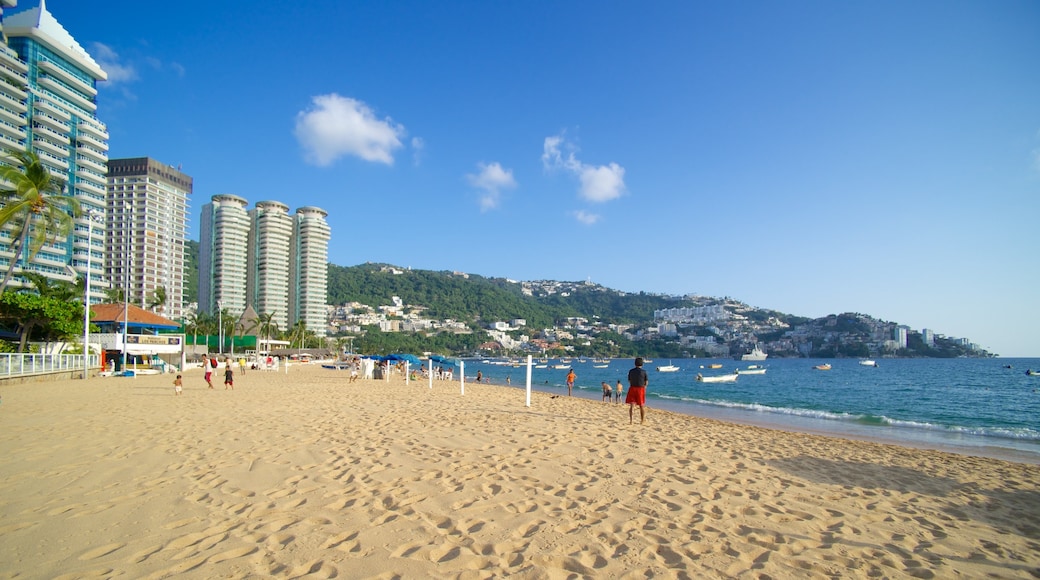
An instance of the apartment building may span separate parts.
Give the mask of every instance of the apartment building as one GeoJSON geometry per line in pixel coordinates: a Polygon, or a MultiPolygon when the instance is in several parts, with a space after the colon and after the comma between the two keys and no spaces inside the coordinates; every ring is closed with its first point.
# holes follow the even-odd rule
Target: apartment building
{"type": "Polygon", "coordinates": [[[122,284],[130,303],[145,309],[153,310],[167,318],[178,320],[184,316],[183,303],[185,275],[185,243],[187,239],[189,197],[192,193],[193,179],[176,168],[145,157],[108,160],[107,190],[108,188],[105,245],[105,273],[115,285],[122,284]],[[157,298],[166,298],[161,304],[157,298]]]}
{"type": "Polygon", "coordinates": [[[318,336],[326,335],[327,270],[328,245],[331,235],[324,209],[303,206],[290,216],[288,206],[278,201],[262,201],[249,211],[246,199],[223,193],[212,197],[212,202],[203,206],[200,226],[199,289],[199,309],[212,314],[223,308],[232,316],[239,317],[249,305],[260,315],[272,314],[279,329],[286,330],[301,321],[318,336]]]}
{"type": "Polygon", "coordinates": [[[256,204],[254,209],[249,212],[251,220],[250,238],[248,247],[247,295],[250,303],[258,314],[273,314],[273,321],[279,329],[289,328],[290,258],[291,243],[294,235],[295,220],[289,213],[289,206],[277,201],[263,201],[256,204]]]}
{"type": "MultiPolygon", "coordinates": [[[[10,8],[15,3],[4,0],[0,6],[9,8],[1,13],[4,41],[0,41],[0,150],[33,150],[54,177],[65,184],[65,192],[76,197],[84,211],[70,236],[46,244],[31,262],[22,264],[16,271],[35,271],[53,279],[71,281],[87,272],[88,262],[92,284],[91,302],[99,302],[109,281],[104,277],[105,224],[95,220],[105,211],[108,135],[106,127],[96,116],[97,82],[106,80],[108,76],[46,8],[43,1],[36,7],[13,13],[10,8]]],[[[5,268],[17,259],[12,253],[10,229],[0,233],[0,266],[5,268]]],[[[23,284],[16,275],[10,286],[17,287],[23,284]]]]}
{"type": "Polygon", "coordinates": [[[296,212],[296,220],[290,265],[291,279],[289,298],[290,310],[290,327],[301,321],[318,336],[323,337],[327,334],[326,315],[328,264],[328,244],[331,237],[331,231],[326,220],[327,212],[317,207],[301,207],[296,212]]]}
{"type": "Polygon", "coordinates": [[[222,194],[211,197],[211,203],[203,205],[200,226],[199,285],[198,291],[199,309],[211,315],[225,308],[236,317],[246,310],[247,300],[248,243],[251,226],[246,200],[236,195],[222,194]]]}

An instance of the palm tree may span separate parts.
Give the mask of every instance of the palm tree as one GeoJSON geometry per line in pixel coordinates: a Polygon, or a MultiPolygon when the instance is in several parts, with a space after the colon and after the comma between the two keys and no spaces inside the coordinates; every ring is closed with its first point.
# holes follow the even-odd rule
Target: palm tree
{"type": "Polygon", "coordinates": [[[166,303],[168,299],[165,287],[163,286],[157,286],[153,292],[148,302],[148,307],[156,312],[163,312],[166,303]]]}
{"type": "Polygon", "coordinates": [[[271,331],[276,328],[274,322],[275,313],[271,312],[272,313],[258,314],[256,321],[259,335],[264,337],[267,341],[268,349],[270,349],[271,331]]]}
{"type": "Polygon", "coordinates": [[[125,300],[124,288],[113,286],[105,289],[105,297],[106,303],[114,304],[118,303],[122,304],[125,300]]]}
{"type": "Polygon", "coordinates": [[[78,200],[65,192],[65,184],[62,179],[53,177],[34,151],[14,151],[7,153],[7,162],[12,164],[0,166],[0,177],[5,183],[0,186],[0,200],[4,205],[0,210],[0,227],[13,225],[11,249],[14,256],[0,285],[0,293],[4,290],[13,276],[21,258],[22,268],[32,260],[48,240],[56,239],[69,235],[74,225],[74,218],[79,217],[81,210],[78,200]]]}

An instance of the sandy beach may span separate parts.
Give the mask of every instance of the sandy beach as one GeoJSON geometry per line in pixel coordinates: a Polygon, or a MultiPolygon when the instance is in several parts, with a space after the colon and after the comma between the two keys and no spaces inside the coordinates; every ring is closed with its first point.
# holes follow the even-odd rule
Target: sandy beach
{"type": "Polygon", "coordinates": [[[470,578],[675,577],[804,578],[1035,578],[1040,576],[1040,466],[735,425],[651,409],[646,425],[628,425],[628,406],[534,392],[529,408],[522,389],[467,384],[464,396],[457,382],[360,381],[349,385],[347,373],[303,364],[283,373],[252,371],[236,378],[235,390],[206,389],[201,370],[186,371],[183,395],[174,396],[173,375],[89,379],[0,386],[0,578],[163,577],[470,578]]]}

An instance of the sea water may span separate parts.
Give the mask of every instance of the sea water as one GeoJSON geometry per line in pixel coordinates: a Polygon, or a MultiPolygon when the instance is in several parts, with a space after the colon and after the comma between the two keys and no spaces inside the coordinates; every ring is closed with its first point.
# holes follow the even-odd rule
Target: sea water
{"type": "MultiPolygon", "coordinates": [[[[760,362],[745,362],[728,359],[692,359],[656,360],[645,365],[649,378],[646,405],[687,414],[801,432],[826,434],[1040,463],[1040,376],[1026,376],[1026,369],[1040,370],[1040,359],[881,359],[876,367],[860,365],[857,359],[770,359],[760,362]],[[704,383],[694,380],[698,372],[706,376],[731,373],[754,364],[768,369],[764,375],[741,375],[734,383],[704,383]],[[657,372],[656,365],[679,365],[679,372],[657,372]],[[832,370],[815,370],[813,366],[829,362],[832,370]],[[712,363],[722,365],[721,369],[710,369],[712,363]]],[[[532,368],[532,389],[555,394],[566,394],[565,378],[570,367],[577,373],[574,395],[601,401],[602,381],[614,387],[620,379],[627,390],[627,372],[633,365],[633,359],[612,359],[606,368],[595,368],[592,359],[573,359],[565,369],[550,368],[561,362],[551,358],[547,369],[532,368]]],[[[527,374],[526,358],[517,367],[496,359],[466,360],[465,375],[472,382],[478,370],[494,384],[524,388],[527,374]]]]}

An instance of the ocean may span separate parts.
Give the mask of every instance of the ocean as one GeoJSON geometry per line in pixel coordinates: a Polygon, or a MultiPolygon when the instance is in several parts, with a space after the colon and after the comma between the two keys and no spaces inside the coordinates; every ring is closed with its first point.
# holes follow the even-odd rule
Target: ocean
{"type": "MultiPolygon", "coordinates": [[[[1040,376],[1026,376],[1026,369],[1040,370],[1040,359],[881,359],[876,367],[862,366],[857,359],[770,359],[760,362],[745,362],[728,359],[694,359],[656,360],[645,365],[650,379],[647,395],[647,406],[697,416],[800,432],[830,435],[1040,463],[1040,376]],[[768,369],[764,375],[741,375],[735,383],[702,383],[695,380],[697,373],[708,375],[724,374],[756,364],[768,369]],[[679,365],[679,372],[657,372],[656,365],[679,365]],[[831,371],[814,370],[813,366],[829,362],[831,371]],[[711,363],[723,365],[721,369],[709,369],[711,363]]],[[[634,359],[613,359],[606,368],[595,368],[592,359],[573,358],[570,364],[577,376],[574,395],[600,401],[603,380],[614,386],[620,378],[627,389],[627,373],[634,359]]],[[[465,373],[470,383],[479,371],[494,384],[522,388],[526,387],[526,357],[518,368],[494,359],[465,360],[465,373]]],[[[532,368],[533,390],[565,395],[567,369],[552,369],[560,360],[550,358],[547,369],[532,368]]],[[[619,405],[619,416],[627,420],[627,406],[619,405]]]]}

